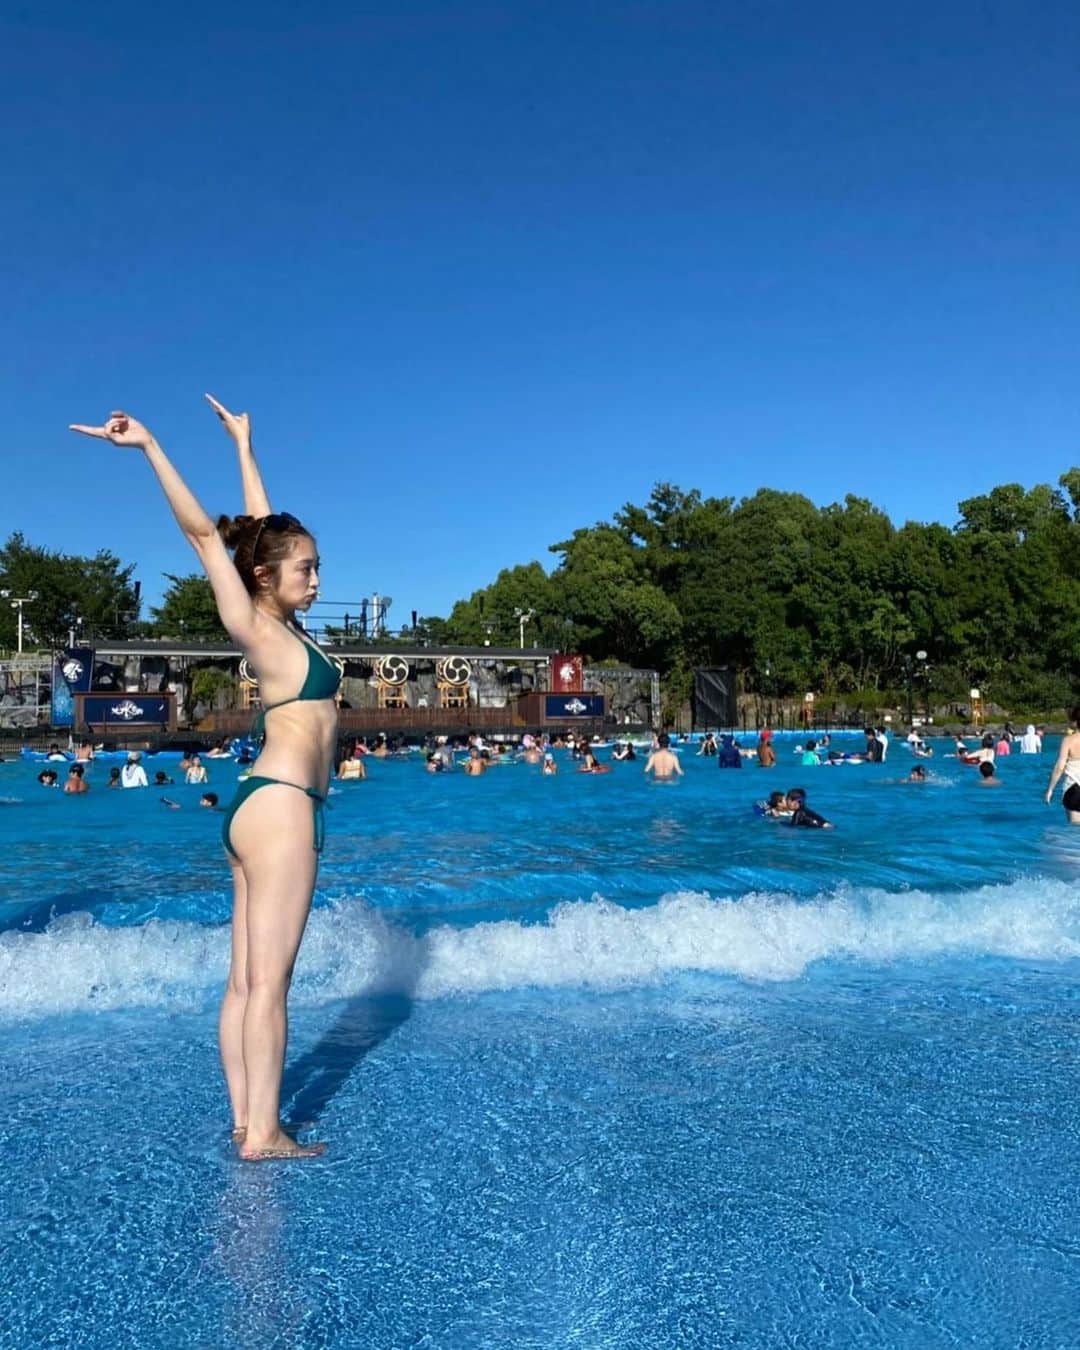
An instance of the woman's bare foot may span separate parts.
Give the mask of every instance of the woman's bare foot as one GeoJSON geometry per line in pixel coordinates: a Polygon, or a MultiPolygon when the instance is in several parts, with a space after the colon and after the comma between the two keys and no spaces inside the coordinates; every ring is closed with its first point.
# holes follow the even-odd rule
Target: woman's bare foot
{"type": "Polygon", "coordinates": [[[269,1140],[261,1144],[250,1143],[246,1136],[238,1144],[238,1156],[245,1161],[298,1160],[314,1158],[322,1155],[326,1149],[326,1145],[323,1141],[303,1146],[280,1129],[269,1140]]]}
{"type": "MultiPolygon", "coordinates": [[[[298,1121],[296,1122],[288,1122],[281,1128],[294,1136],[297,1132],[313,1128],[315,1121],[298,1121]]],[[[247,1125],[235,1125],[232,1129],[230,1135],[230,1142],[234,1144],[241,1144],[246,1137],[247,1125]]]]}

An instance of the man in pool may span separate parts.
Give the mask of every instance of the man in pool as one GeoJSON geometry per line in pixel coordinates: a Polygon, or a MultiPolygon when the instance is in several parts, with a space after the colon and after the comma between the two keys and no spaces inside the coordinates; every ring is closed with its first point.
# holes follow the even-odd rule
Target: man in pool
{"type": "Polygon", "coordinates": [[[469,776],[479,776],[486,772],[488,766],[481,754],[479,747],[475,743],[470,746],[468,759],[463,766],[463,771],[469,776]]]}
{"type": "Polygon", "coordinates": [[[791,826],[800,827],[829,829],[833,828],[830,822],[806,806],[806,790],[798,787],[789,790],[787,794],[787,804],[792,813],[790,821],[791,826]]]}
{"type": "Polygon", "coordinates": [[[993,760],[984,760],[979,764],[977,786],[984,787],[998,787],[1002,786],[1001,780],[995,775],[995,768],[993,760]]]}
{"type": "Polygon", "coordinates": [[[661,733],[657,739],[657,747],[650,754],[642,771],[646,775],[652,773],[655,781],[669,781],[683,775],[683,771],[676,756],[669,749],[670,739],[667,733],[661,733]]]}

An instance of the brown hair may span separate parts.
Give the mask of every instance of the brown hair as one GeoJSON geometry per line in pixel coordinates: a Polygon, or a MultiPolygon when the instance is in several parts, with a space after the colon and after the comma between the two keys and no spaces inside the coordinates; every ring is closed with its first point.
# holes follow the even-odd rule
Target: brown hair
{"type": "Polygon", "coordinates": [[[1070,719],[1074,727],[1078,730],[1080,730],[1080,704],[1079,704],[1071,709],[1070,719]]]}
{"type": "Polygon", "coordinates": [[[260,589],[255,567],[264,567],[275,577],[283,561],[290,555],[295,538],[313,538],[300,522],[291,516],[277,515],[258,517],[247,515],[232,517],[221,515],[217,522],[217,529],[227,548],[233,551],[235,566],[249,594],[255,596],[260,589]]]}

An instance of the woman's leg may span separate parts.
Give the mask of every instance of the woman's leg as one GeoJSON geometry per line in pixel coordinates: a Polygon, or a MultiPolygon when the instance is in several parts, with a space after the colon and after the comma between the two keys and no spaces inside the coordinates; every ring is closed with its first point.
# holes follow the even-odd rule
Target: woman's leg
{"type": "Polygon", "coordinates": [[[287,1037],[286,1001],[293,968],[309,912],[317,867],[311,799],[294,787],[269,784],[251,795],[233,818],[230,837],[241,860],[246,884],[246,997],[243,1014],[242,1049],[247,1105],[247,1131],[240,1148],[241,1157],[256,1157],[267,1152],[284,1156],[311,1156],[313,1150],[302,1148],[281,1130],[279,1112],[280,1087],[287,1037]]]}
{"type": "Polygon", "coordinates": [[[231,1107],[234,1139],[238,1140],[247,1125],[247,1093],[242,1044],[242,1030],[247,994],[247,888],[242,868],[237,860],[227,854],[232,878],[233,896],[230,969],[219,1015],[219,1051],[231,1107]]]}

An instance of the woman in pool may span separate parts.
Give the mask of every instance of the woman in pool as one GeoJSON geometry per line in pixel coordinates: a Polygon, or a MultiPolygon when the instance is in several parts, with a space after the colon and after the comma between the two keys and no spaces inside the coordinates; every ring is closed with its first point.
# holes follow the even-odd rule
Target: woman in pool
{"type": "Polygon", "coordinates": [[[610,766],[600,763],[596,758],[591,749],[585,749],[583,760],[577,771],[578,773],[601,774],[610,772],[610,766]]]}
{"type": "Polygon", "coordinates": [[[1071,730],[1062,739],[1057,758],[1051,773],[1044,800],[1049,804],[1058,781],[1064,776],[1065,786],[1062,802],[1069,824],[1080,825],[1080,705],[1070,712],[1071,730]]]}
{"type": "Polygon", "coordinates": [[[322,816],[336,741],[338,671],[297,625],[295,612],[308,610],[317,593],[319,561],[311,534],[291,514],[273,514],[253,456],[247,414],[235,415],[207,396],[238,450],[246,515],[220,518],[216,527],[145,426],[123,413],[113,413],[102,426],[75,426],[71,429],[145,454],[179,525],[211,581],[221,621],[258,675],[269,732],[253,773],[245,779],[222,824],[234,894],[230,972],[219,1019],[220,1053],[233,1114],[233,1139],[243,1160],[306,1158],[322,1153],[324,1144],[301,1146],[282,1130],[279,1114],[280,1087],[287,1036],[286,1000],[293,968],[310,909],[322,839],[322,816]]]}

